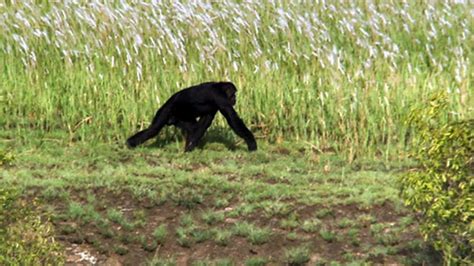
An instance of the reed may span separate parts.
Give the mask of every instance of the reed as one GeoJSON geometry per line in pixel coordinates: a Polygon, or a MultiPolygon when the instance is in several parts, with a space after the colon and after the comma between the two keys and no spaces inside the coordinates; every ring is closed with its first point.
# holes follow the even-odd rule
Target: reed
{"type": "MultiPolygon", "coordinates": [[[[433,90],[449,91],[452,115],[472,116],[474,103],[472,79],[474,7],[472,3],[454,4],[438,1],[428,3],[389,1],[370,3],[363,1],[309,1],[301,4],[291,1],[254,1],[237,3],[227,0],[218,3],[191,1],[152,1],[148,3],[121,1],[107,4],[94,2],[68,1],[64,3],[48,2],[36,5],[31,1],[12,1],[0,5],[0,125],[4,128],[17,128],[20,136],[23,130],[68,130],[72,139],[122,140],[137,129],[146,126],[157,108],[174,92],[189,85],[211,80],[231,80],[239,89],[237,109],[259,138],[270,140],[305,140],[319,147],[336,146],[353,153],[388,153],[405,149],[407,130],[404,120],[412,104],[420,103],[433,90]]],[[[223,126],[223,120],[219,119],[217,126],[223,126]]]]}

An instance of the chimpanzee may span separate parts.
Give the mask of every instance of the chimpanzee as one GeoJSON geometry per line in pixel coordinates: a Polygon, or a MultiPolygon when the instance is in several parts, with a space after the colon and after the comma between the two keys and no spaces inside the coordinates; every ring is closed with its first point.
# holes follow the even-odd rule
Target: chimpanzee
{"type": "Polygon", "coordinates": [[[230,126],[238,136],[242,137],[246,141],[249,151],[253,151],[257,149],[257,145],[253,135],[243,122],[233,107],[236,102],[236,88],[234,84],[230,82],[207,82],[201,84],[189,87],[178,92],[171,96],[157,112],[150,126],[146,129],[141,131],[130,137],[127,141],[127,145],[132,148],[141,144],[158,134],[165,125],[173,125],[181,129],[185,135],[186,140],[185,147],[186,152],[193,150],[201,139],[212,122],[218,110],[224,116],[230,126]]]}

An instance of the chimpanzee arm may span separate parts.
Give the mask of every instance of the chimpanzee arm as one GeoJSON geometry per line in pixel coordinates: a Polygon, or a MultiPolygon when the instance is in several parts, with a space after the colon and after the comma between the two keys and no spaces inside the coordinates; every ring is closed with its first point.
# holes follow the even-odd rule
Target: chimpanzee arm
{"type": "Polygon", "coordinates": [[[172,109],[173,101],[168,101],[158,110],[155,116],[152,121],[152,124],[148,128],[137,133],[131,137],[127,141],[127,145],[132,148],[133,148],[143,143],[149,139],[157,135],[164,126],[165,126],[169,119],[172,109]]]}
{"type": "Polygon", "coordinates": [[[226,119],[228,123],[235,133],[246,141],[249,151],[253,151],[257,149],[257,145],[254,136],[246,126],[232,106],[231,104],[219,105],[219,110],[223,115],[226,119]]]}

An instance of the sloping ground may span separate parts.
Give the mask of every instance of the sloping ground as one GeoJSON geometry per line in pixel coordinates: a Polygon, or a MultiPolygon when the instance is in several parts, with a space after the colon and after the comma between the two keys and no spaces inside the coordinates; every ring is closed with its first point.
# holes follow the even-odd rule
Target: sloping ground
{"type": "Polygon", "coordinates": [[[230,150],[220,143],[207,143],[202,149],[186,154],[181,152],[180,144],[173,142],[163,147],[151,146],[135,150],[127,150],[115,145],[95,144],[90,146],[83,144],[66,145],[53,139],[29,145],[19,145],[14,141],[5,139],[2,144],[14,152],[17,158],[13,165],[0,170],[2,185],[16,185],[25,189],[25,197],[39,198],[42,212],[50,215],[56,230],[56,238],[64,245],[68,263],[89,262],[114,264],[159,263],[207,265],[228,265],[245,263],[249,265],[277,264],[330,263],[421,264],[436,264],[439,258],[425,247],[417,231],[416,218],[401,205],[396,187],[396,173],[402,168],[393,163],[388,165],[373,161],[348,164],[332,151],[320,153],[303,144],[262,145],[261,150],[250,154],[239,146],[230,150]]]}

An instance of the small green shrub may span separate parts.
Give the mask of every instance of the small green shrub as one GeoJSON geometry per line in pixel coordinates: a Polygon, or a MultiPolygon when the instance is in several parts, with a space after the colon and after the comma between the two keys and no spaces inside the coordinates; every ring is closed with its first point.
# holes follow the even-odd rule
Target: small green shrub
{"type": "Polygon", "coordinates": [[[474,242],[473,232],[474,206],[474,119],[454,120],[448,116],[448,104],[446,94],[438,93],[431,98],[428,107],[422,107],[413,109],[410,116],[409,121],[417,134],[414,139],[413,156],[419,163],[419,168],[404,175],[401,179],[401,194],[406,204],[422,214],[420,228],[423,235],[433,243],[435,247],[443,252],[446,264],[472,264],[474,259],[472,249],[474,242]]]}
{"type": "Polygon", "coordinates": [[[168,233],[166,224],[162,224],[156,228],[155,229],[153,232],[154,239],[160,244],[164,244],[166,237],[168,233]]]}
{"type": "Polygon", "coordinates": [[[44,221],[30,206],[35,206],[35,200],[25,201],[19,198],[20,193],[15,189],[7,188],[0,188],[0,265],[60,265],[64,264],[63,256],[61,246],[53,239],[53,227],[48,221],[44,221]]]}
{"type": "Polygon", "coordinates": [[[289,265],[294,266],[305,265],[310,259],[310,253],[308,248],[304,246],[299,246],[301,247],[297,247],[291,248],[286,250],[284,254],[286,263],[289,265]]]}

